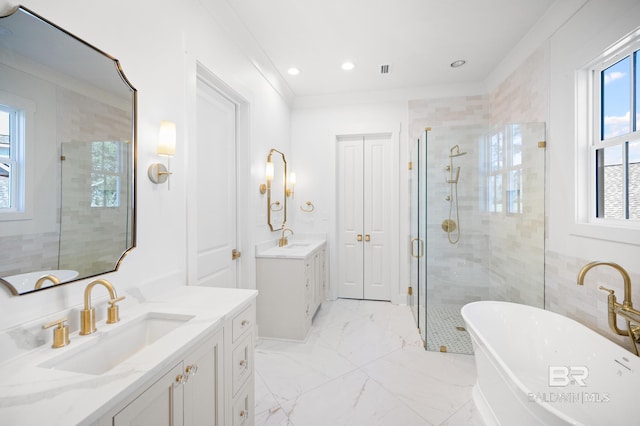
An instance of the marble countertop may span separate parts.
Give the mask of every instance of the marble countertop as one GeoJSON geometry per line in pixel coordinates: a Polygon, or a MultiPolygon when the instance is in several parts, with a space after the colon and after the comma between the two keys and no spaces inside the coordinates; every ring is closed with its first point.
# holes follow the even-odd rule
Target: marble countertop
{"type": "Polygon", "coordinates": [[[277,244],[273,245],[264,245],[256,247],[256,258],[278,258],[303,259],[327,242],[324,240],[306,240],[290,239],[288,245],[280,248],[277,244]]]}
{"type": "Polygon", "coordinates": [[[0,364],[0,419],[1,424],[30,425],[51,425],[92,424],[112,409],[123,399],[134,394],[139,387],[170,367],[203,338],[213,334],[222,327],[224,319],[232,316],[257,296],[257,291],[253,290],[189,287],[184,286],[147,300],[143,303],[126,305],[127,298],[120,305],[120,323],[107,325],[103,320],[96,323],[97,331],[91,335],[81,336],[76,332],[70,334],[70,345],[55,350],[48,345],[33,350],[19,357],[0,364]],[[78,348],[96,345],[106,333],[114,333],[149,312],[194,316],[189,321],[134,354],[107,372],[99,375],[86,374],[39,366],[78,348]]]}

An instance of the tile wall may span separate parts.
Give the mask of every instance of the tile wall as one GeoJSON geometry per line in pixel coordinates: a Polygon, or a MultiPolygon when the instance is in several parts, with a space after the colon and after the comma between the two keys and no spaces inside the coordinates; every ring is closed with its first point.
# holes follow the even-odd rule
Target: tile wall
{"type": "Polygon", "coordinates": [[[536,52],[511,76],[487,96],[416,100],[409,103],[410,141],[423,136],[425,127],[429,127],[427,183],[429,194],[427,212],[428,301],[438,303],[457,304],[486,299],[508,300],[542,307],[544,295],[544,172],[545,152],[538,148],[537,142],[545,139],[544,128],[541,124],[522,126],[524,140],[528,141],[522,148],[524,171],[523,188],[524,206],[522,214],[516,215],[488,213],[482,195],[486,185],[478,167],[484,136],[497,126],[509,123],[543,123],[545,119],[546,95],[544,89],[545,49],[536,52]],[[456,144],[469,154],[454,159],[454,167],[461,166],[461,173],[458,185],[461,237],[457,244],[450,245],[440,223],[449,216],[449,202],[444,199],[449,193],[445,168],[449,163],[449,149],[456,144]]]}

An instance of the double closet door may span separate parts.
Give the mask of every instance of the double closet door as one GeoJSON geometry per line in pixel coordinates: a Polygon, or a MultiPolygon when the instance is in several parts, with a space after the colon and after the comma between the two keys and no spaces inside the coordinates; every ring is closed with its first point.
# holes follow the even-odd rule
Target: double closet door
{"type": "Polygon", "coordinates": [[[337,215],[338,237],[338,297],[343,298],[378,300],[390,301],[390,248],[389,239],[391,204],[391,180],[392,143],[391,134],[339,136],[337,140],[337,215]]]}

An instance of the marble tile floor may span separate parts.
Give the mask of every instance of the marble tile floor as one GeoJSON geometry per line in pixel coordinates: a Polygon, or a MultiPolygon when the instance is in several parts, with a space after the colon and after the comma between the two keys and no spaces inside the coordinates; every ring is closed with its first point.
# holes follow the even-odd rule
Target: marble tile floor
{"type": "Polygon", "coordinates": [[[471,392],[476,376],[474,360],[471,355],[425,351],[409,308],[382,302],[337,299],[325,302],[317,314],[306,342],[301,343],[259,339],[256,349],[256,395],[255,426],[372,426],[481,425],[482,423],[471,398],[471,392]]]}

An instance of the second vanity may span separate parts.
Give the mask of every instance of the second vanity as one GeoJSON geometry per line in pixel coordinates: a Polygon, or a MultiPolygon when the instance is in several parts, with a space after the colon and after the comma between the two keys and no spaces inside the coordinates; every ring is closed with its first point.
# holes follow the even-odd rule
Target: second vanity
{"type": "Polygon", "coordinates": [[[326,242],[322,240],[295,240],[282,247],[276,245],[256,247],[256,280],[259,293],[257,304],[258,333],[259,337],[299,341],[305,340],[311,325],[313,317],[325,298],[326,276],[326,242]]]}
{"type": "Polygon", "coordinates": [[[54,350],[47,345],[1,364],[2,385],[0,389],[0,416],[2,424],[31,425],[125,425],[133,424],[154,425],[159,424],[190,425],[213,424],[236,426],[253,424],[254,390],[254,335],[256,290],[250,290],[195,287],[180,287],[144,303],[128,305],[123,303],[120,322],[113,324],[97,323],[98,331],[85,337],[72,332],[70,345],[54,350]]]}

